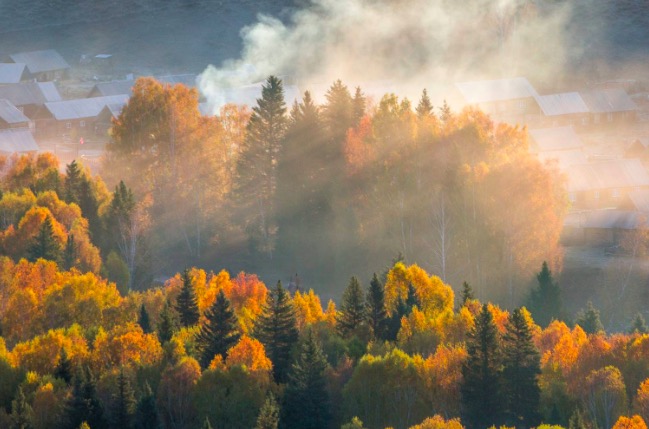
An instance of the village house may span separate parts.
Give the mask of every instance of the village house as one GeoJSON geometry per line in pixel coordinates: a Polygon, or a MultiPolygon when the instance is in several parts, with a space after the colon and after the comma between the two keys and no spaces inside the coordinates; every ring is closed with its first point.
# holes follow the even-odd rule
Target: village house
{"type": "Polygon", "coordinates": [[[542,114],[539,118],[538,125],[555,127],[564,126],[584,126],[589,124],[589,110],[586,104],[578,92],[568,92],[548,95],[540,95],[535,98],[540,107],[542,114]]]}
{"type": "Polygon", "coordinates": [[[89,98],[94,97],[100,97],[120,95],[132,95],[132,89],[135,82],[134,80],[118,80],[120,81],[101,82],[96,84],[89,93],[87,97],[89,98]]]}
{"type": "Polygon", "coordinates": [[[32,123],[19,109],[6,99],[0,99],[0,129],[19,128],[32,128],[32,123]]]}
{"type": "Polygon", "coordinates": [[[124,104],[128,101],[128,95],[115,95],[117,96],[97,97],[45,103],[35,117],[37,138],[49,139],[61,138],[66,141],[74,143],[81,138],[86,139],[100,138],[105,137],[105,130],[97,124],[99,115],[107,105],[124,104]]]}
{"type": "Polygon", "coordinates": [[[580,94],[588,109],[590,116],[590,122],[594,125],[610,126],[612,124],[623,124],[637,120],[636,117],[637,106],[623,88],[610,88],[581,92],[580,94]]]}
{"type": "Polygon", "coordinates": [[[39,148],[35,141],[33,136],[29,129],[25,128],[19,129],[8,129],[0,130],[0,155],[7,156],[14,154],[29,154],[38,152],[39,148]]]}
{"type": "Polygon", "coordinates": [[[31,76],[27,69],[25,64],[21,63],[0,63],[0,85],[7,85],[14,84],[31,79],[31,76]]]}
{"type": "Polygon", "coordinates": [[[519,77],[510,79],[488,80],[457,83],[455,85],[467,104],[477,106],[495,120],[515,124],[533,122],[540,114],[540,108],[536,100],[539,95],[526,78],[519,77]]]}
{"type": "Polygon", "coordinates": [[[42,82],[63,79],[67,76],[70,66],[60,54],[54,50],[43,50],[41,51],[35,51],[12,54],[9,57],[13,63],[21,64],[25,64],[28,71],[35,80],[42,82]]]}
{"type": "Polygon", "coordinates": [[[560,169],[565,169],[571,165],[586,163],[588,160],[584,145],[572,126],[536,129],[528,131],[531,138],[530,145],[530,152],[536,154],[542,162],[556,161],[560,169]]]}
{"type": "Polygon", "coordinates": [[[51,102],[60,101],[62,98],[53,82],[24,82],[19,84],[0,86],[0,99],[6,99],[31,120],[38,110],[47,102],[51,102]]]}

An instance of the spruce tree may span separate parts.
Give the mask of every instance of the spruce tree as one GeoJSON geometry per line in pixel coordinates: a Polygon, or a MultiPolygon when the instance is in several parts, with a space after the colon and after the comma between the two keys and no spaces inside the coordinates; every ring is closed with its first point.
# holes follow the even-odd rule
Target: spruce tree
{"type": "Polygon", "coordinates": [[[122,367],[118,377],[117,391],[113,396],[111,426],[112,429],[132,429],[133,427],[136,409],[136,402],[134,392],[129,380],[122,367]]]}
{"type": "Polygon", "coordinates": [[[594,334],[605,331],[600,318],[600,314],[599,310],[594,307],[592,301],[588,301],[587,304],[586,309],[582,310],[578,313],[576,323],[588,334],[594,334]]]}
{"type": "Polygon", "coordinates": [[[54,235],[52,220],[49,215],[47,216],[39,229],[38,233],[33,239],[28,249],[28,259],[33,262],[40,258],[60,263],[62,254],[61,253],[61,248],[54,235]]]}
{"type": "Polygon", "coordinates": [[[374,272],[367,295],[366,302],[367,307],[366,311],[368,323],[375,339],[385,339],[385,334],[387,319],[387,314],[385,309],[384,294],[384,288],[377,276],[374,272]]]}
{"type": "Polygon", "coordinates": [[[643,334],[649,333],[649,328],[646,323],[644,318],[640,312],[638,312],[635,317],[629,330],[630,334],[636,333],[643,334]]]}
{"type": "Polygon", "coordinates": [[[396,303],[395,308],[392,313],[390,317],[386,320],[385,339],[389,341],[396,341],[399,330],[401,326],[401,320],[404,316],[408,316],[412,312],[412,307],[409,306],[406,301],[399,296],[396,303]]]}
{"type": "Polygon", "coordinates": [[[195,325],[198,323],[200,315],[197,300],[195,293],[193,284],[188,269],[185,269],[182,274],[182,287],[180,293],[177,298],[176,305],[176,309],[179,315],[179,320],[182,327],[187,327],[195,325]]]}
{"type": "Polygon", "coordinates": [[[89,369],[83,371],[78,368],[73,380],[73,384],[72,395],[66,405],[66,428],[73,429],[78,428],[81,423],[86,422],[93,429],[104,429],[106,425],[103,408],[97,396],[95,379],[89,369]]]}
{"type": "Polygon", "coordinates": [[[75,266],[77,255],[77,251],[73,234],[68,234],[68,235],[64,252],[63,261],[64,269],[69,270],[75,266]]]}
{"type": "Polygon", "coordinates": [[[416,109],[417,116],[421,119],[429,116],[433,114],[433,106],[426,89],[423,89],[421,97],[416,109]]]}
{"type": "Polygon", "coordinates": [[[135,415],[135,429],[160,429],[156,399],[148,382],[145,382],[143,393],[137,404],[135,415]]]}
{"type": "Polygon", "coordinates": [[[562,314],[562,308],[561,291],[559,286],[552,276],[552,274],[548,267],[547,262],[543,262],[541,271],[537,275],[538,287],[533,289],[530,294],[527,307],[530,311],[539,325],[545,327],[554,319],[560,318],[562,314]]]}
{"type": "Polygon", "coordinates": [[[264,345],[268,356],[272,362],[274,379],[278,383],[283,383],[287,381],[287,375],[290,368],[291,352],[298,339],[298,333],[295,312],[289,295],[278,280],[275,289],[268,294],[266,303],[255,323],[255,336],[264,345]]]}
{"type": "Polygon", "coordinates": [[[453,116],[451,109],[446,100],[445,101],[444,99],[443,104],[440,108],[439,106],[440,114],[440,119],[445,123],[449,122],[449,121],[453,116]]]}
{"type": "Polygon", "coordinates": [[[223,290],[220,290],[212,306],[205,314],[207,320],[202,324],[196,339],[197,346],[200,351],[200,363],[203,369],[207,368],[216,355],[220,355],[225,360],[228,350],[237,343],[240,337],[238,330],[238,325],[237,318],[231,306],[230,302],[225,296],[223,290]]]}
{"type": "Polygon", "coordinates": [[[476,318],[474,328],[468,333],[466,346],[468,357],[462,367],[463,382],[461,386],[462,402],[464,414],[463,420],[472,428],[485,428],[493,425],[500,426],[503,422],[504,401],[502,385],[502,362],[499,335],[492,314],[489,310],[486,303],[476,318]]]}
{"type": "Polygon", "coordinates": [[[104,243],[102,231],[102,224],[99,215],[99,203],[95,192],[90,181],[87,177],[83,176],[80,183],[79,189],[78,204],[82,212],[83,217],[88,220],[89,230],[93,242],[97,245],[103,246],[104,243]]]}
{"type": "Polygon", "coordinates": [[[463,288],[461,292],[461,302],[462,306],[466,305],[467,301],[475,300],[475,298],[473,290],[469,284],[465,280],[463,283],[463,288]]]}
{"type": "Polygon", "coordinates": [[[11,413],[10,417],[11,423],[10,429],[32,429],[33,413],[32,408],[26,400],[22,387],[20,385],[15,399],[11,402],[11,413]]]}
{"type": "Polygon", "coordinates": [[[64,199],[66,203],[72,203],[79,204],[79,199],[80,187],[82,179],[82,174],[78,164],[74,159],[71,163],[66,166],[66,176],[64,186],[64,199]]]}
{"type": "Polygon", "coordinates": [[[292,366],[285,394],[283,410],[282,426],[288,428],[315,429],[326,429],[331,419],[330,401],[326,387],[325,371],[327,366],[326,359],[311,330],[309,330],[305,340],[301,347],[301,352],[297,360],[292,366]]]}
{"type": "Polygon", "coordinates": [[[62,379],[65,383],[69,385],[71,381],[73,376],[73,372],[72,363],[68,357],[66,350],[62,348],[58,362],[53,374],[57,378],[62,379]]]}
{"type": "Polygon", "coordinates": [[[178,330],[178,325],[177,316],[168,300],[164,306],[161,312],[159,317],[159,321],[157,325],[157,332],[158,338],[161,344],[168,342],[178,330]]]}
{"type": "Polygon", "coordinates": [[[366,106],[366,100],[365,96],[362,92],[360,87],[356,87],[355,93],[352,102],[352,116],[354,125],[358,124],[362,118],[365,114],[366,106]]]}
{"type": "Polygon", "coordinates": [[[256,424],[255,429],[278,429],[279,417],[280,410],[276,400],[274,396],[271,391],[268,395],[265,402],[260,411],[256,424]]]}
{"type": "Polygon", "coordinates": [[[340,310],[336,318],[336,326],[340,335],[344,337],[348,337],[354,334],[365,320],[366,316],[366,312],[363,292],[361,286],[356,277],[352,277],[343,295],[340,310]]]}
{"type": "Polygon", "coordinates": [[[518,427],[536,427],[540,422],[539,408],[540,398],[540,389],[538,384],[537,377],[541,372],[540,367],[540,354],[533,342],[531,329],[521,309],[515,309],[509,318],[505,334],[502,339],[503,359],[503,377],[504,391],[507,398],[507,409],[509,424],[518,427]]]}
{"type": "Polygon", "coordinates": [[[141,305],[138,317],[138,323],[142,330],[145,334],[148,334],[152,332],[152,329],[149,314],[144,304],[141,304],[141,305]]]}

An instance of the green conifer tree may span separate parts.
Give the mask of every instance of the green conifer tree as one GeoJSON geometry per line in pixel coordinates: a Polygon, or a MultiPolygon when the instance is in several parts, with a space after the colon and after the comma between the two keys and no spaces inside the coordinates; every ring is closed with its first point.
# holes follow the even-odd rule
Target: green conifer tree
{"type": "Polygon", "coordinates": [[[82,179],[82,174],[78,164],[75,159],[71,163],[66,166],[66,174],[64,186],[64,198],[65,202],[79,204],[79,199],[80,187],[82,179]]]}
{"type": "Polygon", "coordinates": [[[123,368],[120,371],[118,378],[117,391],[113,396],[111,422],[111,429],[132,429],[134,423],[136,408],[136,403],[134,391],[128,378],[125,374],[123,368]]]}
{"type": "Polygon", "coordinates": [[[352,118],[354,124],[358,124],[362,118],[365,114],[366,107],[367,101],[366,103],[366,98],[362,91],[360,87],[356,87],[355,93],[352,102],[352,118]]]}
{"type": "Polygon", "coordinates": [[[426,89],[423,89],[421,98],[417,106],[416,111],[418,118],[424,118],[429,116],[433,114],[433,106],[426,89]]]}
{"type": "Polygon", "coordinates": [[[594,307],[592,301],[588,301],[586,308],[580,311],[577,316],[576,323],[588,334],[594,334],[605,331],[600,318],[600,314],[599,310],[594,307]]]}
{"type": "Polygon", "coordinates": [[[502,383],[502,361],[499,335],[492,314],[489,310],[486,303],[476,318],[474,328],[469,332],[466,345],[468,357],[462,367],[463,380],[461,385],[462,403],[464,411],[464,420],[472,428],[486,428],[493,425],[498,426],[503,423],[504,402],[502,383]]]}
{"type": "Polygon", "coordinates": [[[366,318],[366,310],[362,288],[356,277],[352,277],[343,295],[340,309],[336,318],[336,326],[340,335],[344,337],[348,337],[356,333],[366,318]]]}
{"type": "Polygon", "coordinates": [[[469,284],[468,282],[464,281],[463,284],[463,288],[461,292],[461,302],[462,306],[466,305],[467,301],[470,301],[475,299],[474,293],[472,288],[469,284]]]}
{"type": "Polygon", "coordinates": [[[634,333],[644,334],[649,333],[649,328],[646,323],[644,318],[640,312],[638,312],[635,317],[630,328],[629,329],[629,333],[633,334],[634,333]]]}
{"type": "Polygon", "coordinates": [[[187,327],[195,325],[198,323],[200,315],[197,300],[195,293],[193,284],[188,269],[184,269],[182,276],[182,287],[176,302],[176,309],[179,315],[179,320],[182,327],[187,327]]]}
{"type": "Polygon", "coordinates": [[[143,393],[138,402],[135,415],[135,425],[136,429],[160,429],[157,405],[155,397],[148,382],[145,382],[143,393]]]}
{"type": "Polygon", "coordinates": [[[366,300],[366,312],[369,326],[375,339],[385,339],[385,333],[387,320],[387,316],[384,299],[384,288],[375,272],[371,281],[366,300]]]}
{"type": "Polygon", "coordinates": [[[255,429],[278,429],[279,419],[279,412],[280,414],[279,406],[276,401],[274,396],[271,391],[268,395],[265,402],[260,411],[256,424],[255,429]]]}
{"type": "Polygon", "coordinates": [[[33,262],[40,258],[60,263],[62,254],[61,253],[61,248],[54,235],[53,230],[53,226],[51,218],[48,215],[41,226],[37,234],[33,239],[27,251],[28,253],[28,259],[33,262]]]}
{"type": "Polygon", "coordinates": [[[153,332],[150,319],[149,314],[144,304],[140,305],[140,309],[138,317],[138,323],[144,333],[147,334],[153,332]]]}
{"type": "Polygon", "coordinates": [[[278,280],[277,286],[268,295],[262,312],[255,322],[254,334],[264,346],[268,356],[273,364],[273,373],[276,383],[286,383],[291,360],[291,352],[298,340],[298,333],[295,312],[289,295],[278,280]]]}
{"type": "Polygon", "coordinates": [[[205,314],[207,320],[202,324],[196,339],[197,346],[200,351],[200,363],[203,368],[207,368],[216,355],[220,355],[225,360],[228,350],[238,342],[240,337],[237,318],[231,306],[230,302],[225,296],[223,290],[220,290],[212,306],[205,314]]]}
{"type": "Polygon", "coordinates": [[[99,246],[103,246],[104,242],[102,230],[103,226],[99,216],[99,203],[91,182],[85,175],[81,179],[79,187],[78,204],[81,209],[83,217],[88,220],[89,230],[92,241],[99,246]]]}
{"type": "Polygon", "coordinates": [[[311,330],[309,330],[301,348],[301,352],[297,360],[293,365],[290,373],[284,400],[282,426],[288,428],[315,429],[326,429],[330,423],[331,415],[329,396],[326,388],[325,371],[327,367],[326,359],[311,330]]]}
{"type": "Polygon", "coordinates": [[[78,368],[73,380],[73,385],[72,394],[66,405],[65,412],[67,424],[65,427],[71,429],[76,429],[85,421],[92,429],[103,429],[107,427],[102,405],[97,396],[96,387],[96,382],[90,370],[86,367],[85,371],[78,368]]]}
{"type": "Polygon", "coordinates": [[[168,300],[164,306],[161,312],[159,317],[159,321],[157,325],[157,330],[158,338],[161,344],[168,342],[178,330],[178,323],[177,316],[168,300]]]}
{"type": "Polygon", "coordinates": [[[53,375],[57,378],[59,378],[65,381],[65,383],[69,385],[72,379],[73,375],[73,370],[72,363],[68,357],[66,350],[62,348],[57,365],[55,368],[53,375]]]}
{"type": "Polygon", "coordinates": [[[33,413],[32,408],[26,400],[22,386],[17,389],[18,391],[16,397],[11,404],[11,413],[10,417],[11,423],[10,429],[32,429],[33,413]]]}
{"type": "Polygon", "coordinates": [[[515,309],[510,316],[506,327],[507,331],[502,339],[503,357],[503,379],[504,391],[507,398],[507,410],[509,423],[517,427],[536,427],[540,422],[539,408],[540,398],[540,390],[537,377],[541,372],[540,367],[540,353],[533,342],[531,329],[521,309],[515,309]]]}
{"type": "Polygon", "coordinates": [[[537,275],[538,287],[533,289],[530,294],[527,307],[530,311],[539,325],[545,328],[552,320],[561,318],[562,311],[561,289],[555,280],[554,280],[546,262],[543,262],[541,271],[537,275]]]}
{"type": "Polygon", "coordinates": [[[69,233],[68,235],[64,252],[63,261],[64,269],[69,270],[74,267],[76,263],[77,253],[77,249],[75,244],[74,235],[69,233]]]}

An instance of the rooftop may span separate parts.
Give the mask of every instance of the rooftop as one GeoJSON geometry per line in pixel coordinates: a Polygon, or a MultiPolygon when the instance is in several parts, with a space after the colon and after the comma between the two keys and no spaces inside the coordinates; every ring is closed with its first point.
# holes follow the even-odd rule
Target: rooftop
{"type": "Polygon", "coordinates": [[[30,73],[37,73],[58,70],[69,69],[70,66],[56,50],[43,50],[41,51],[35,51],[19,53],[10,55],[10,58],[16,63],[25,63],[30,73]]]}
{"type": "Polygon", "coordinates": [[[29,122],[29,118],[28,118],[18,109],[12,103],[5,99],[0,99],[0,119],[9,124],[17,124],[27,122],[29,122]]]}
{"type": "Polygon", "coordinates": [[[23,63],[0,63],[0,84],[13,84],[18,83],[22,80],[24,75],[26,71],[26,65],[23,63]]]}
{"type": "Polygon", "coordinates": [[[119,103],[125,104],[129,97],[126,95],[116,95],[114,96],[98,97],[79,99],[45,103],[46,108],[56,120],[65,120],[89,118],[98,116],[102,109],[109,105],[119,103]]]}
{"type": "Polygon", "coordinates": [[[586,105],[591,113],[608,113],[629,111],[633,111],[637,109],[636,105],[627,94],[624,89],[618,88],[613,88],[609,89],[605,89],[582,92],[580,94],[586,105]]]}
{"type": "Polygon", "coordinates": [[[48,102],[60,101],[61,97],[58,90],[53,82],[24,82],[12,85],[0,86],[0,99],[6,99],[16,106],[22,106],[32,104],[41,104],[48,102]]]}
{"type": "Polygon", "coordinates": [[[572,192],[605,189],[649,187],[649,175],[639,159],[617,159],[612,160],[593,162],[569,166],[566,171],[568,178],[568,190],[572,192]]]}
{"type": "Polygon", "coordinates": [[[561,127],[538,129],[530,130],[529,133],[532,138],[533,146],[537,152],[582,149],[584,145],[582,141],[571,126],[564,126],[566,127],[561,127]]]}
{"type": "Polygon", "coordinates": [[[15,153],[21,153],[38,151],[39,147],[36,143],[30,130],[26,129],[10,129],[6,130],[0,130],[0,153],[6,153],[10,154],[15,153]]]}
{"type": "Polygon", "coordinates": [[[570,114],[585,113],[589,111],[584,101],[578,92],[568,92],[535,97],[545,116],[553,116],[570,114]]]}

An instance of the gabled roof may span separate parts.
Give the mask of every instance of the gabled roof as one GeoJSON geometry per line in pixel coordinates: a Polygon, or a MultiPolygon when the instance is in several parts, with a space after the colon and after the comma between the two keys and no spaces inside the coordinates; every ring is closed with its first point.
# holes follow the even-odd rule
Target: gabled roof
{"type": "Polygon", "coordinates": [[[25,122],[29,122],[29,118],[28,118],[19,110],[11,103],[5,99],[0,99],[0,119],[9,124],[16,124],[25,122]]]}
{"type": "Polygon", "coordinates": [[[631,201],[635,207],[637,211],[643,212],[645,213],[649,213],[649,190],[633,190],[628,195],[631,201]]]}
{"type": "Polygon", "coordinates": [[[37,51],[18,53],[9,56],[16,63],[22,63],[26,64],[28,71],[33,74],[43,72],[68,69],[71,67],[56,50],[43,50],[41,51],[37,51]]]}
{"type": "Polygon", "coordinates": [[[603,189],[624,188],[649,187],[649,175],[639,159],[617,159],[615,160],[601,161],[569,166],[566,170],[568,178],[568,190],[573,192],[578,191],[599,190],[603,189]]]}
{"type": "Polygon", "coordinates": [[[34,139],[32,134],[29,129],[9,129],[7,130],[0,130],[0,152],[9,154],[14,153],[21,153],[38,151],[39,148],[34,139]]]}
{"type": "Polygon", "coordinates": [[[574,130],[572,126],[568,126],[564,127],[548,128],[530,130],[529,133],[532,138],[534,146],[538,152],[552,151],[569,150],[579,149],[583,148],[584,144],[574,130]]]}
{"type": "Polygon", "coordinates": [[[455,85],[461,93],[467,103],[474,104],[489,102],[519,99],[534,97],[539,97],[536,91],[526,78],[518,77],[517,78],[477,81],[457,83],[455,85]]]}
{"type": "Polygon", "coordinates": [[[637,109],[636,105],[622,88],[612,88],[610,89],[605,89],[582,92],[580,94],[586,105],[591,113],[607,113],[633,111],[637,109]]]}
{"type": "Polygon", "coordinates": [[[116,81],[97,83],[90,92],[89,96],[105,96],[122,95],[126,94],[128,95],[132,95],[132,88],[136,82],[133,80],[122,80],[120,81],[116,81]]]}
{"type": "Polygon", "coordinates": [[[108,117],[117,118],[121,113],[124,107],[127,103],[125,100],[124,102],[112,103],[106,105],[102,110],[100,114],[102,115],[106,115],[106,117],[108,117]]]}
{"type": "Polygon", "coordinates": [[[24,78],[27,71],[25,63],[0,63],[0,84],[13,84],[21,82],[24,78]]]}
{"type": "Polygon", "coordinates": [[[589,111],[584,101],[578,92],[568,92],[535,97],[545,116],[553,116],[570,114],[585,113],[589,111]]]}
{"type": "Polygon", "coordinates": [[[80,119],[96,117],[108,105],[118,103],[126,103],[129,97],[126,95],[115,95],[117,96],[98,97],[79,99],[45,103],[45,107],[52,115],[57,120],[63,120],[80,119]]]}
{"type": "Polygon", "coordinates": [[[22,83],[4,86],[0,86],[0,99],[6,99],[16,106],[21,106],[33,104],[39,105],[49,101],[60,101],[61,97],[56,87],[53,82],[24,82],[22,83]]]}

